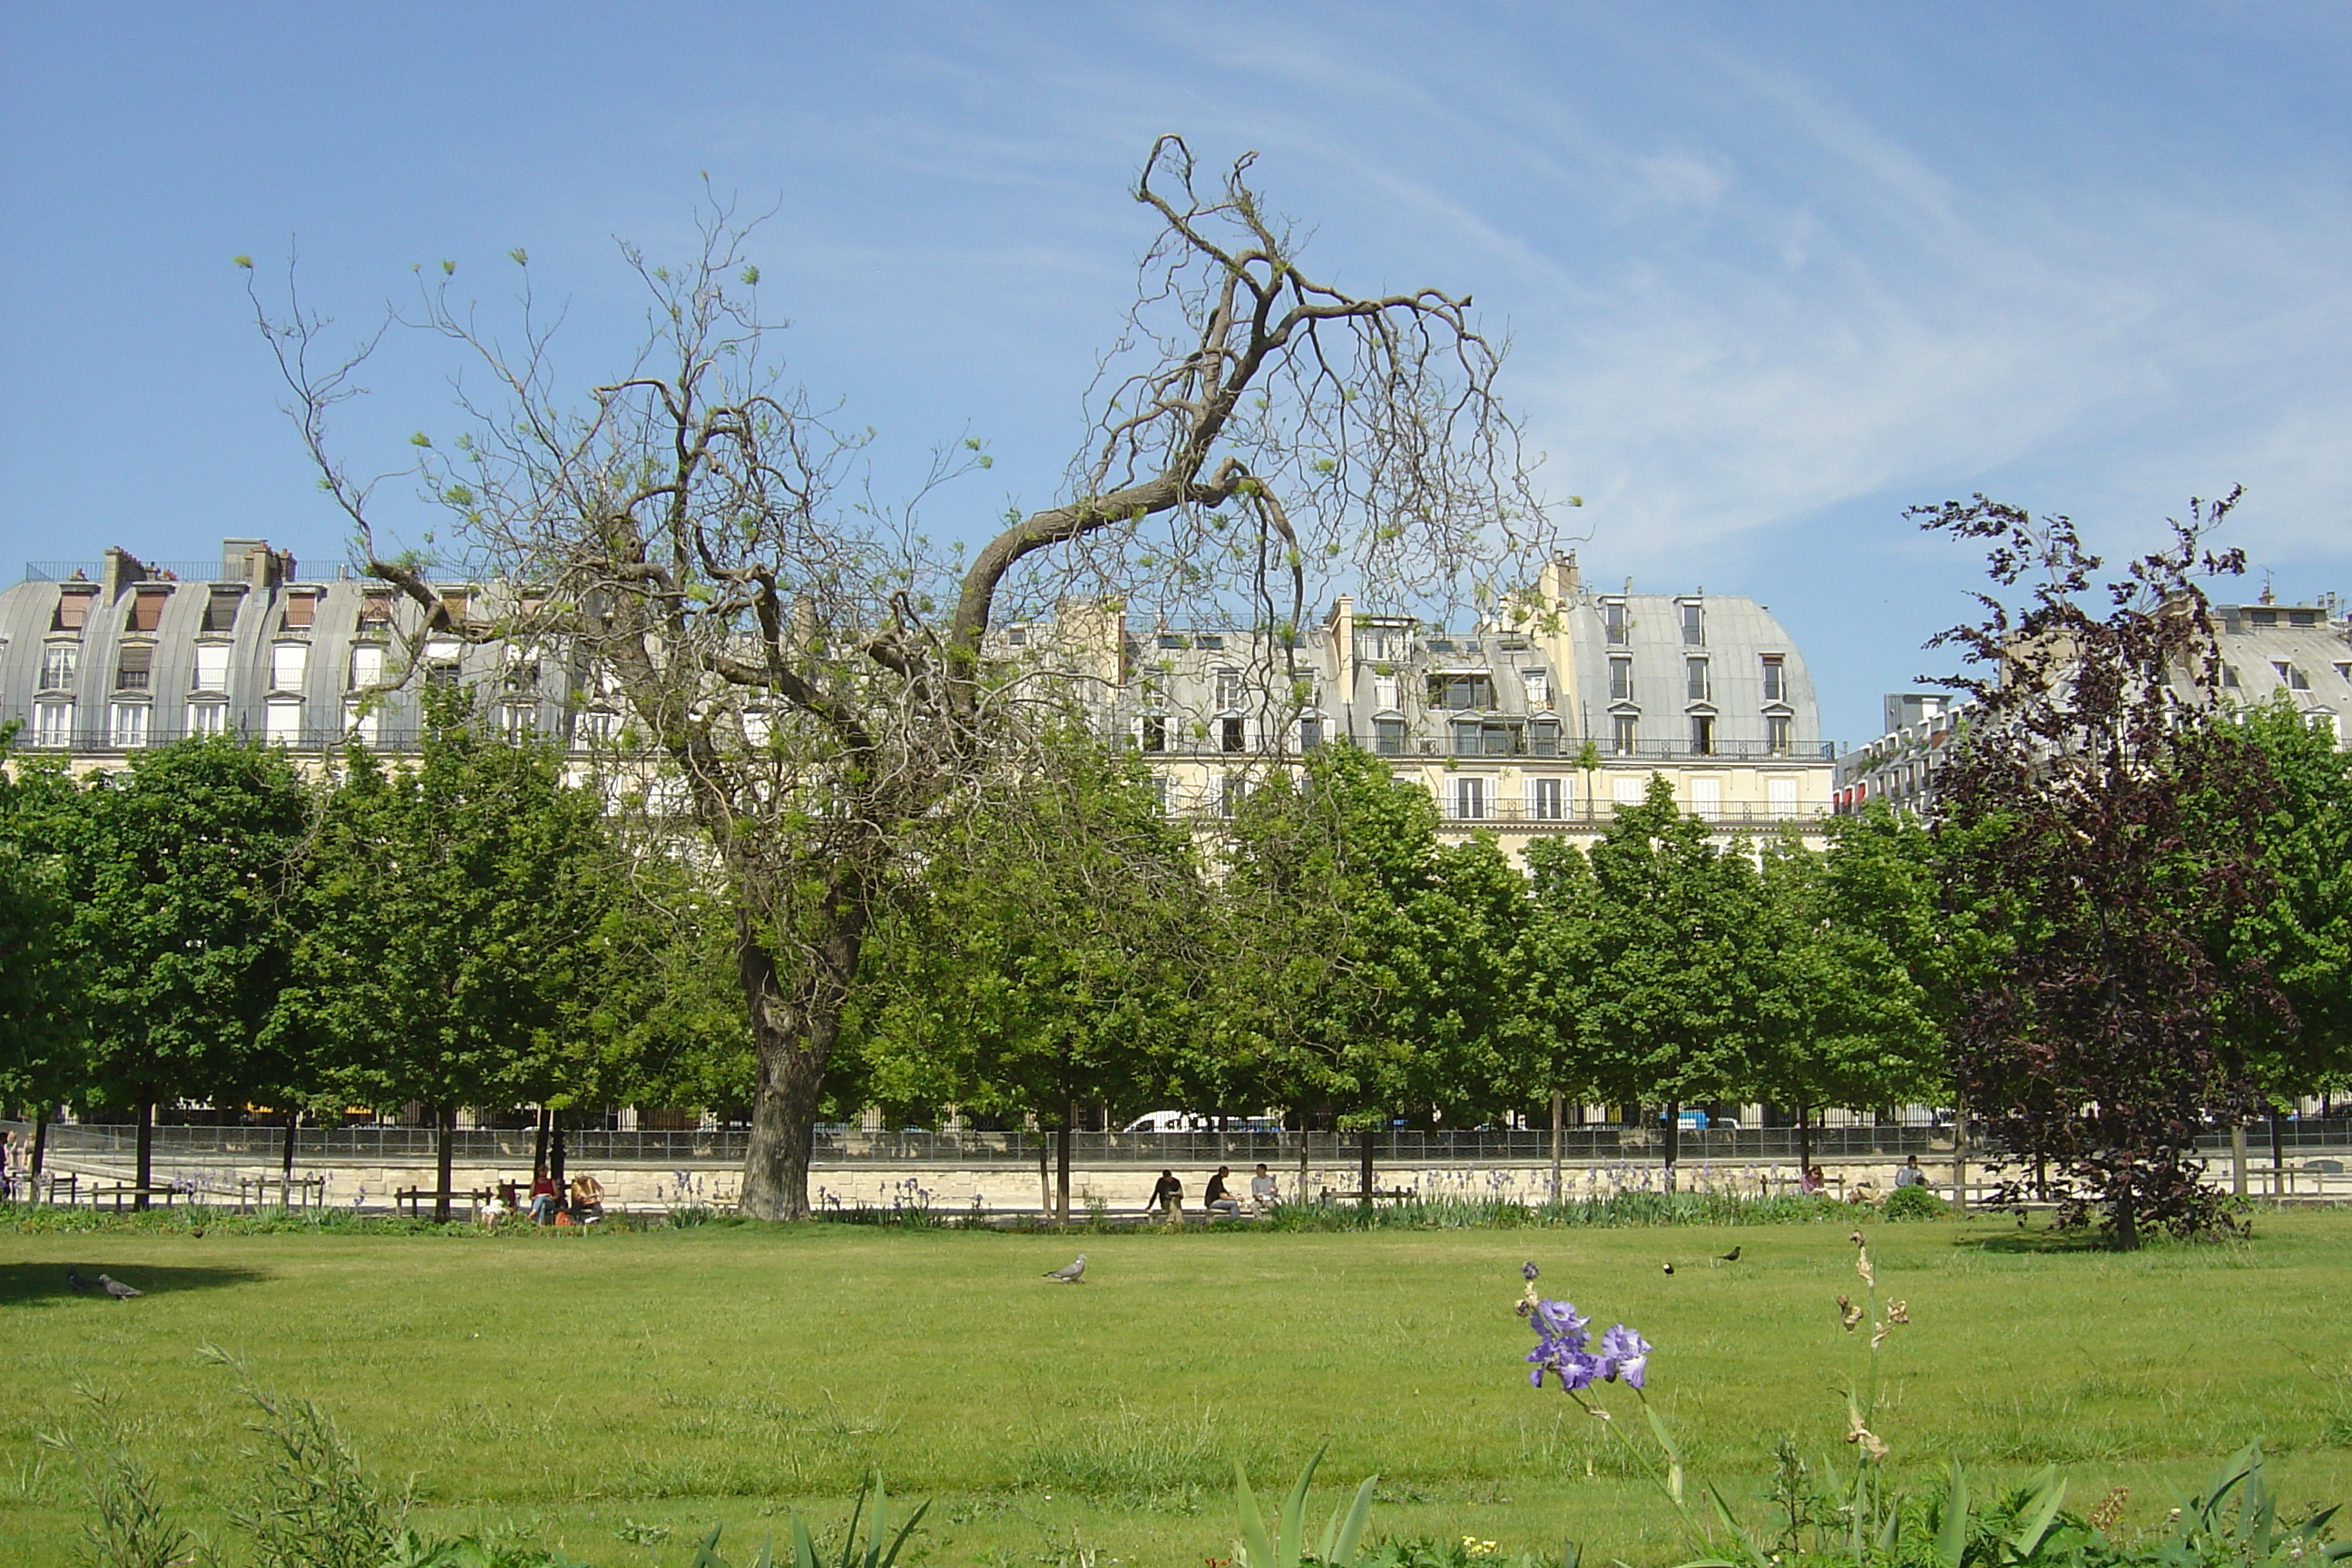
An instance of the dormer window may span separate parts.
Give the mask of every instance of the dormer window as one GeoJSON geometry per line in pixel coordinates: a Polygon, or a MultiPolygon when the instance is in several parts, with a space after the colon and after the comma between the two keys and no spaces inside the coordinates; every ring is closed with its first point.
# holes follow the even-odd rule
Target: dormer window
{"type": "Polygon", "coordinates": [[[1214,692],[1214,705],[1220,711],[1237,708],[1242,705],[1244,690],[1240,672],[1231,669],[1220,669],[1215,673],[1214,692]]]}
{"type": "Polygon", "coordinates": [[[224,589],[215,587],[211,590],[206,603],[202,630],[208,633],[228,633],[234,629],[236,614],[244,596],[242,589],[224,589]]]}
{"type": "Polygon", "coordinates": [[[1168,719],[1163,715],[1145,715],[1140,721],[1140,749],[1146,752],[1164,752],[1168,748],[1168,719]]]}
{"type": "Polygon", "coordinates": [[[271,689],[278,691],[299,691],[307,670],[308,645],[301,643],[278,643],[271,647],[271,689]]]}
{"type": "Polygon", "coordinates": [[[1609,646],[1619,647],[1627,646],[1629,628],[1626,603],[1621,599],[1602,601],[1601,610],[1606,640],[1609,646]]]}
{"type": "Polygon", "coordinates": [[[1610,658],[1610,699],[1613,701],[1630,701],[1633,694],[1633,663],[1631,656],[1614,656],[1610,658]]]}
{"type": "Polygon", "coordinates": [[[40,689],[45,691],[69,689],[74,686],[78,673],[79,648],[79,643],[51,643],[44,647],[40,672],[40,689]]]}
{"type": "Polygon", "coordinates": [[[289,594],[285,602],[282,626],[286,631],[307,631],[313,626],[318,600],[317,592],[310,590],[297,590],[289,594]]]}
{"type": "Polygon", "coordinates": [[[199,691],[224,692],[227,691],[231,647],[224,643],[197,644],[194,650],[194,658],[193,689],[199,691]]]}
{"type": "Polygon", "coordinates": [[[358,623],[362,629],[381,629],[388,626],[391,618],[392,596],[389,592],[371,592],[364,595],[359,613],[358,623]]]}
{"type": "Polygon", "coordinates": [[[1707,701],[1710,696],[1709,662],[1706,658],[1691,658],[1686,659],[1686,700],[1695,702],[1707,701]]]}
{"type": "Polygon", "coordinates": [[[150,689],[152,669],[153,649],[148,646],[124,647],[120,650],[115,689],[145,691],[150,689]]]}
{"type": "Polygon", "coordinates": [[[68,587],[61,591],[51,629],[61,631],[81,631],[87,624],[90,608],[95,600],[98,589],[93,585],[86,588],[68,587]]]}
{"type": "Polygon", "coordinates": [[[1701,604],[1696,601],[1683,601],[1680,605],[1682,640],[1687,646],[1703,646],[1705,642],[1701,604]]]}
{"type": "Polygon", "coordinates": [[[1780,702],[1788,700],[1785,672],[1785,656],[1778,654],[1761,655],[1761,669],[1763,683],[1763,700],[1767,702],[1780,702]]]}
{"type": "Polygon", "coordinates": [[[140,634],[152,634],[158,629],[163,610],[171,592],[168,588],[142,588],[136,590],[132,602],[127,631],[140,634]]]}

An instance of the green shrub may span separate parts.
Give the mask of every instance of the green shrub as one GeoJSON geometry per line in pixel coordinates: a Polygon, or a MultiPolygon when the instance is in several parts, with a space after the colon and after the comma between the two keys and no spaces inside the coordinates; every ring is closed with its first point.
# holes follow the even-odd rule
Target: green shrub
{"type": "Polygon", "coordinates": [[[1882,1217],[1891,1220],[1948,1218],[1952,1206],[1923,1184],[1895,1189],[1885,1201],[1881,1209],[1882,1217]]]}

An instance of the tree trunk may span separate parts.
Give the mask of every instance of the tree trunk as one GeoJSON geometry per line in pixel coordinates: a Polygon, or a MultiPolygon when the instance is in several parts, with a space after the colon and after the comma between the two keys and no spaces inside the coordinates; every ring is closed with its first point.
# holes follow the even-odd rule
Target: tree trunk
{"type": "Polygon", "coordinates": [[[810,1218],[808,1191],[815,1116],[821,1101],[824,1079],[862,945],[865,913],[863,907],[835,905],[812,918],[826,926],[813,945],[819,971],[787,995],[772,958],[748,926],[739,927],[738,968],[745,995],[758,1073],[740,1197],[740,1211],[751,1217],[781,1221],[810,1218]]]}
{"type": "Polygon", "coordinates": [[[1550,1203],[1555,1208],[1562,1203],[1562,1155],[1564,1112],[1564,1093],[1557,1088],[1552,1090],[1550,1100],[1550,1203]]]}
{"type": "Polygon", "coordinates": [[[1670,1102],[1665,1106],[1664,1129],[1663,1141],[1664,1159],[1663,1189],[1669,1194],[1675,1191],[1677,1164],[1679,1153],[1679,1102],[1670,1102]]]}
{"type": "Polygon", "coordinates": [[[450,1189],[452,1180],[456,1113],[454,1107],[444,1105],[436,1110],[436,1184],[434,1217],[436,1223],[447,1223],[451,1217],[450,1189]]]}
{"type": "Polygon", "coordinates": [[[567,1177],[568,1152],[562,1110],[554,1109],[550,1111],[551,1130],[550,1174],[558,1190],[558,1199],[562,1202],[567,1177]]]}
{"type": "Polygon", "coordinates": [[[154,1104],[152,1100],[142,1097],[139,1104],[136,1140],[134,1206],[142,1211],[149,1207],[148,1189],[151,1184],[152,1170],[152,1143],[154,1104]]]}
{"type": "Polygon", "coordinates": [[[2239,1121],[2231,1128],[2231,1182],[2233,1197],[2243,1198],[2248,1194],[2247,1158],[2248,1147],[2245,1126],[2239,1121]]]}
{"type": "Polygon", "coordinates": [[[1954,1184],[1953,1202],[1957,1210],[1964,1212],[1967,1207],[1967,1168],[1968,1115],[1965,1097],[1956,1095],[1954,1123],[1955,1148],[1953,1156],[1954,1184]]]}
{"type": "Polygon", "coordinates": [[[549,1108],[543,1105],[538,1109],[533,1164],[534,1181],[539,1174],[549,1172],[551,1126],[552,1114],[549,1108]]]}
{"type": "Polygon", "coordinates": [[[297,1135],[300,1115],[299,1109],[288,1112],[281,1158],[281,1205],[290,1202],[290,1194],[285,1183],[290,1183],[294,1168],[297,1135]]]}
{"type": "Polygon", "coordinates": [[[1801,1102],[1797,1107],[1798,1157],[1800,1165],[1801,1188],[1811,1167],[1810,1142],[1810,1108],[1801,1102]]]}
{"type": "Polygon", "coordinates": [[[2279,1201],[2284,1194],[2282,1119],[2278,1110],[2273,1107],[2269,1117],[2269,1127],[2273,1165],[2272,1198],[2273,1202],[2279,1201]]]}
{"type": "Polygon", "coordinates": [[[1310,1165],[1311,1118],[1302,1110],[1300,1114],[1297,1202],[1304,1204],[1308,1198],[1311,1170],[1310,1165]]]}
{"type": "Polygon", "coordinates": [[[1374,1144],[1375,1130],[1369,1124],[1361,1131],[1360,1152],[1360,1204],[1369,1210],[1374,1204],[1374,1144]]]}
{"type": "Polygon", "coordinates": [[[1053,1207],[1053,1197],[1050,1170],[1050,1144],[1040,1127],[1037,1131],[1037,1169],[1040,1194],[1040,1220],[1042,1225],[1050,1217],[1053,1207]]]}
{"type": "Polygon", "coordinates": [[[1070,1124],[1075,1108],[1066,1103],[1061,1125],[1055,1130],[1055,1222],[1057,1227],[1067,1228],[1069,1212],[1072,1128],[1070,1124]]]}
{"type": "Polygon", "coordinates": [[[31,1186],[27,1200],[37,1200],[44,1170],[47,1128],[56,1110],[54,1105],[38,1106],[30,1162],[30,1175],[31,1186]]]}

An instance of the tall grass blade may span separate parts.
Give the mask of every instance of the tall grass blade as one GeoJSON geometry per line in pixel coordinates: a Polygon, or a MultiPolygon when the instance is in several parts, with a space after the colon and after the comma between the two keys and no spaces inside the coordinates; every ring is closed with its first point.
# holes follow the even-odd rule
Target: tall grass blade
{"type": "Polygon", "coordinates": [[[1969,1508],[1964,1468],[1956,1458],[1951,1463],[1951,1477],[1948,1492],[1945,1501],[1936,1542],[1937,1558],[1942,1568],[1959,1568],[1966,1547],[1969,1508]]]}
{"type": "Polygon", "coordinates": [[[791,1518],[793,1568],[821,1568],[814,1541],[803,1521],[795,1511],[791,1518]]]}
{"type": "Polygon", "coordinates": [[[1668,1460],[1669,1465],[1667,1488],[1671,1500],[1679,1506],[1684,1502],[1684,1468],[1680,1451],[1664,1423],[1654,1409],[1645,1402],[1643,1405],[1643,1412],[1654,1435],[1668,1460]]]}
{"type": "Polygon", "coordinates": [[[2020,1558],[2031,1558],[2054,1521],[2066,1490],[2066,1484],[2058,1478],[2054,1466],[2045,1468],[2036,1479],[2037,1490],[2026,1505],[2008,1542],[2009,1550],[2020,1558]]]}
{"type": "Polygon", "coordinates": [[[1328,1532],[1320,1556],[1327,1568],[1349,1568],[1368,1520],[1379,1478],[1376,1474],[1364,1481],[1359,1489],[1342,1521],[1336,1510],[1333,1518],[1339,1527],[1334,1539],[1328,1532]]]}
{"type": "Polygon", "coordinates": [[[1262,1514],[1241,1462],[1237,1459],[1234,1466],[1237,1484],[1237,1511],[1243,1537],[1243,1554],[1245,1560],[1244,1568],[1276,1568],[1276,1562],[1273,1542],[1268,1536],[1262,1514]]]}
{"type": "Polygon", "coordinates": [[[1313,1476],[1328,1447],[1328,1437],[1303,1468],[1281,1511],[1277,1524],[1276,1558],[1277,1568],[1295,1568],[1304,1550],[1304,1517],[1306,1502],[1313,1476]]]}
{"type": "Polygon", "coordinates": [[[724,1526],[714,1524],[703,1538],[693,1557],[689,1561],[686,1568],[726,1568],[724,1562],[716,1552],[716,1546],[724,1526]]]}

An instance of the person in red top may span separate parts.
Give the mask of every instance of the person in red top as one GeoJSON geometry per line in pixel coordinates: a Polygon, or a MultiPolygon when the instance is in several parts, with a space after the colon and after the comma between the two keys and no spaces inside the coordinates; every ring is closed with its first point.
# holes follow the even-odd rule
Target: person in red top
{"type": "Polygon", "coordinates": [[[558,1201],[555,1186],[546,1168],[541,1167],[535,1171],[530,1197],[530,1210],[532,1222],[541,1225],[551,1224],[558,1201]]]}

